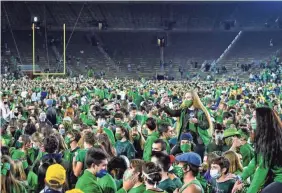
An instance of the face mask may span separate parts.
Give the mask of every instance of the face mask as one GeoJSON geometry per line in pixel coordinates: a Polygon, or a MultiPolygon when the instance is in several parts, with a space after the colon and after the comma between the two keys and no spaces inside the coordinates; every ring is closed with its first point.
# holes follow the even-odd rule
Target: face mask
{"type": "Polygon", "coordinates": [[[130,116],[131,119],[134,119],[135,117],[135,115],[131,113],[130,116]]]}
{"type": "Polygon", "coordinates": [[[133,140],[138,141],[140,139],[140,135],[136,134],[138,135],[133,135],[132,138],[133,136],[133,140]]]}
{"type": "Polygon", "coordinates": [[[122,125],[122,121],[117,121],[116,119],[115,123],[117,126],[121,126],[122,125]]]}
{"type": "Polygon", "coordinates": [[[96,177],[100,178],[104,177],[107,173],[107,170],[101,169],[103,170],[101,170],[95,174],[96,177]]]}
{"type": "Polygon", "coordinates": [[[224,136],[223,132],[222,134],[216,134],[215,137],[216,140],[222,140],[224,136]]]}
{"type": "Polygon", "coordinates": [[[185,153],[186,152],[190,152],[191,150],[191,144],[182,144],[180,147],[181,151],[185,153]]]}
{"type": "Polygon", "coordinates": [[[36,150],[40,148],[34,143],[32,145],[33,149],[37,149],[36,150]]]}
{"type": "Polygon", "coordinates": [[[18,149],[23,147],[23,142],[21,142],[17,141],[15,145],[16,148],[18,149]]]}
{"type": "Polygon", "coordinates": [[[62,129],[59,129],[59,133],[62,135],[66,134],[65,133],[65,129],[64,128],[60,128],[62,129]]]}
{"type": "Polygon", "coordinates": [[[103,127],[105,125],[106,121],[104,120],[100,120],[98,123],[99,128],[100,127],[103,127]]]}
{"type": "Polygon", "coordinates": [[[183,108],[188,108],[192,106],[193,104],[193,100],[184,100],[181,105],[180,107],[183,108]]]}
{"type": "Polygon", "coordinates": [[[121,140],[122,138],[121,134],[120,133],[116,133],[115,136],[117,140],[121,140]]]}
{"type": "Polygon", "coordinates": [[[210,173],[211,177],[217,179],[221,176],[218,170],[210,170],[210,173]]]}
{"type": "Polygon", "coordinates": [[[70,143],[70,139],[67,135],[67,137],[65,137],[65,142],[68,146],[70,143]]]}
{"type": "Polygon", "coordinates": [[[184,177],[184,173],[183,168],[177,165],[173,167],[175,168],[173,170],[176,175],[181,179],[184,177]]]}
{"type": "Polygon", "coordinates": [[[147,129],[143,129],[142,132],[142,133],[144,137],[148,137],[148,130],[147,129]]]}
{"type": "Polygon", "coordinates": [[[133,172],[133,171],[129,169],[127,169],[124,174],[124,176],[123,174],[124,180],[128,180],[131,176],[132,178],[133,172]]]}

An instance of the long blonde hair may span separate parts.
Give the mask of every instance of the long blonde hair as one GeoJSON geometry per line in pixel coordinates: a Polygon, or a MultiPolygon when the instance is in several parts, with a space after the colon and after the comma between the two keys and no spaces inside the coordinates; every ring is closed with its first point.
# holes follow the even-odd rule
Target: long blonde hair
{"type": "Polygon", "coordinates": [[[193,101],[193,106],[198,109],[201,109],[205,114],[207,118],[208,124],[209,122],[209,126],[208,133],[211,138],[212,137],[214,130],[213,123],[211,119],[211,117],[208,111],[204,105],[202,103],[196,91],[195,90],[191,90],[193,91],[190,91],[192,95],[193,101]]]}
{"type": "Polygon", "coordinates": [[[229,172],[233,174],[238,171],[243,171],[243,167],[240,161],[239,157],[237,153],[231,150],[227,151],[222,155],[229,160],[230,164],[229,168],[229,172]]]}
{"type": "Polygon", "coordinates": [[[23,182],[17,179],[16,178],[13,173],[14,162],[9,156],[5,155],[4,154],[1,158],[1,163],[5,164],[6,163],[10,165],[10,167],[7,171],[6,175],[2,174],[1,175],[0,182],[1,180],[1,193],[10,193],[14,191],[17,192],[22,192],[25,188],[23,182]]]}
{"type": "Polygon", "coordinates": [[[25,181],[26,179],[26,174],[23,167],[22,162],[18,160],[14,160],[13,163],[13,167],[11,167],[12,170],[11,171],[16,179],[20,181],[25,181]]]}

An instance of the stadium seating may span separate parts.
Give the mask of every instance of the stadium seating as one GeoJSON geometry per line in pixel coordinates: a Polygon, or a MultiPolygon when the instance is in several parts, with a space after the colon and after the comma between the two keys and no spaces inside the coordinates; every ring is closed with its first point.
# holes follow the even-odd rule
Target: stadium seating
{"type": "Polygon", "coordinates": [[[281,49],[282,45],[282,32],[280,31],[263,31],[259,32],[243,32],[242,36],[240,38],[234,45],[224,59],[219,63],[226,65],[228,69],[232,70],[236,69],[236,63],[239,62],[240,64],[244,64],[249,63],[255,60],[265,60],[275,53],[278,49],[281,49]],[[270,44],[270,39],[274,39],[273,40],[274,47],[270,47],[269,42],[270,44]]]}

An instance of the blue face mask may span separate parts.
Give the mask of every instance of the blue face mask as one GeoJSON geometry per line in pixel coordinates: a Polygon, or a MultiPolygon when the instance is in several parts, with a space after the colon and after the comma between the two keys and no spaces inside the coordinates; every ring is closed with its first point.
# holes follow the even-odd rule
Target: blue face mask
{"type": "Polygon", "coordinates": [[[62,135],[66,134],[65,133],[65,129],[63,128],[61,129],[59,129],[59,133],[62,135]]]}
{"type": "Polygon", "coordinates": [[[100,178],[104,177],[107,173],[107,170],[103,169],[104,170],[101,170],[95,174],[96,177],[100,178]]]}

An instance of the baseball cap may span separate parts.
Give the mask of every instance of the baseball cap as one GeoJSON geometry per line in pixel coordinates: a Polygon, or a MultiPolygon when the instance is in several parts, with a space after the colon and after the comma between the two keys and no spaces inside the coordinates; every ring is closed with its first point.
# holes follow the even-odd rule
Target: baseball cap
{"type": "Polygon", "coordinates": [[[187,152],[189,153],[184,153],[178,156],[176,156],[175,160],[179,162],[185,162],[191,164],[195,166],[200,167],[202,163],[201,158],[197,153],[191,152],[187,152]]]}
{"type": "Polygon", "coordinates": [[[180,139],[181,140],[185,140],[192,141],[193,139],[192,135],[189,133],[182,133],[180,139]]]}
{"type": "Polygon", "coordinates": [[[66,170],[59,164],[54,164],[50,166],[49,166],[47,170],[45,179],[48,184],[54,184],[53,180],[54,181],[57,182],[61,185],[64,184],[64,183],[66,179],[66,170]]]}

